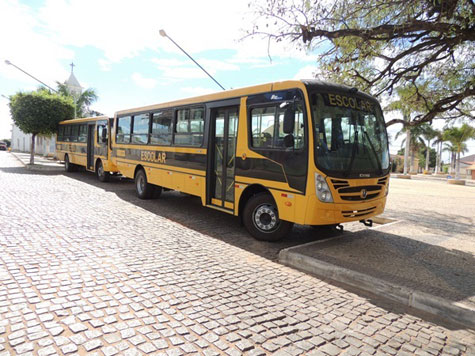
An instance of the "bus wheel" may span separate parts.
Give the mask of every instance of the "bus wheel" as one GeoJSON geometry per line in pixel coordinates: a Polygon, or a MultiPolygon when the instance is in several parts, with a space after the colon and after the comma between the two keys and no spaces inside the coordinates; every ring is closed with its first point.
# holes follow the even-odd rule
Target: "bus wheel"
{"type": "Polygon", "coordinates": [[[104,170],[104,168],[101,160],[98,160],[96,164],[96,174],[99,181],[104,182],[108,182],[110,179],[110,173],[104,170]]]}
{"type": "Polygon", "coordinates": [[[243,213],[243,223],[250,234],[258,240],[269,241],[278,241],[285,237],[292,227],[293,223],[285,221],[279,219],[278,214],[278,210],[271,195],[267,193],[260,193],[251,197],[244,208],[243,213]]]}
{"type": "Polygon", "coordinates": [[[148,199],[152,198],[154,191],[155,190],[153,185],[148,183],[146,175],[144,170],[142,169],[141,169],[136,172],[135,179],[135,184],[137,196],[141,199],[148,199]]]}
{"type": "Polygon", "coordinates": [[[65,155],[65,165],[64,163],[65,171],[68,172],[73,172],[75,170],[75,166],[74,165],[70,163],[69,158],[69,156],[67,155],[65,155]]]}

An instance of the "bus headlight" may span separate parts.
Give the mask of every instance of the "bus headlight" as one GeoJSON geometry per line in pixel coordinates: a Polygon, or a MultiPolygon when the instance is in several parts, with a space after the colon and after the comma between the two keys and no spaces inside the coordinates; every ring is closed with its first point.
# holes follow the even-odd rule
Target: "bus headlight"
{"type": "Polygon", "coordinates": [[[315,174],[315,182],[316,192],[318,199],[322,202],[333,202],[333,198],[330,190],[329,187],[326,182],[324,177],[316,173],[315,174]]]}

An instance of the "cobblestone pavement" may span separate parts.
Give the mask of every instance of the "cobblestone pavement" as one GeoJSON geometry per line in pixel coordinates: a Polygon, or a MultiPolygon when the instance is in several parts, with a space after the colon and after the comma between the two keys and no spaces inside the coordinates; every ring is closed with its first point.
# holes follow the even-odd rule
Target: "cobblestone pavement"
{"type": "MultiPolygon", "coordinates": [[[[203,234],[205,221],[196,230],[121,198],[120,186],[131,188],[129,183],[89,184],[88,174],[67,175],[33,174],[21,167],[9,154],[0,152],[0,351],[0,355],[30,355],[79,354],[116,355],[161,354],[170,356],[197,353],[208,355],[266,355],[340,355],[397,355],[475,354],[475,333],[454,326],[421,319],[395,307],[388,308],[377,302],[273,262],[269,259],[216,238],[217,231],[203,234]]],[[[221,214],[221,228],[224,235],[228,231],[221,214]]]]}

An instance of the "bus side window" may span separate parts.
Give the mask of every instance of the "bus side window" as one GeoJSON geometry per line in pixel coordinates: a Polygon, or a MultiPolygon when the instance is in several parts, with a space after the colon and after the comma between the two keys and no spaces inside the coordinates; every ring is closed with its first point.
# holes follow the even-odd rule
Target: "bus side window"
{"type": "Polygon", "coordinates": [[[164,110],[154,113],[153,112],[152,127],[151,137],[150,140],[151,144],[166,145],[170,145],[172,140],[172,128],[173,110],[164,110]]]}
{"type": "Polygon", "coordinates": [[[271,107],[255,108],[251,110],[251,133],[252,131],[251,141],[252,147],[259,148],[271,148],[275,145],[273,143],[275,127],[275,116],[276,110],[275,106],[269,106],[271,107]]]}
{"type": "Polygon", "coordinates": [[[128,143],[130,142],[131,130],[131,116],[128,116],[119,118],[118,119],[116,138],[116,142],[119,143],[128,143]]]}
{"type": "Polygon", "coordinates": [[[132,143],[141,144],[148,144],[148,137],[150,120],[150,116],[148,113],[146,114],[135,115],[133,120],[132,143]]]}
{"type": "MultiPolygon", "coordinates": [[[[286,149],[290,148],[285,146],[284,139],[287,134],[283,132],[283,125],[285,109],[274,104],[271,106],[251,109],[251,126],[252,134],[251,143],[253,148],[265,148],[286,149]]],[[[301,102],[295,105],[295,122],[293,135],[294,139],[294,146],[290,149],[302,149],[305,144],[304,130],[305,130],[303,110],[301,102]]]]}
{"type": "Polygon", "coordinates": [[[57,137],[57,141],[63,141],[64,137],[64,126],[59,126],[58,131],[57,137]]]}
{"type": "Polygon", "coordinates": [[[79,126],[79,134],[78,141],[81,142],[86,142],[87,140],[87,124],[83,124],[79,126]]]}
{"type": "Polygon", "coordinates": [[[64,128],[64,134],[63,138],[65,142],[70,142],[71,129],[71,125],[65,125],[64,128]]]}
{"type": "MultiPolygon", "coordinates": [[[[292,134],[294,138],[294,144],[293,149],[300,149],[304,148],[305,142],[304,132],[305,128],[303,111],[301,102],[297,102],[295,105],[295,118],[294,131],[292,134]]],[[[285,110],[285,108],[279,108],[278,117],[278,136],[275,147],[286,148],[284,143],[284,139],[287,134],[283,132],[283,125],[285,110]]]]}
{"type": "Polygon", "coordinates": [[[194,108],[190,109],[186,108],[177,110],[176,115],[176,126],[174,143],[177,145],[200,147],[203,141],[204,123],[204,108],[194,108]]]}
{"type": "Polygon", "coordinates": [[[108,139],[107,127],[105,124],[101,124],[97,126],[97,143],[99,144],[103,144],[107,143],[108,139]]]}
{"type": "Polygon", "coordinates": [[[71,137],[71,142],[78,142],[79,140],[79,126],[81,125],[74,125],[72,126],[71,137]]]}

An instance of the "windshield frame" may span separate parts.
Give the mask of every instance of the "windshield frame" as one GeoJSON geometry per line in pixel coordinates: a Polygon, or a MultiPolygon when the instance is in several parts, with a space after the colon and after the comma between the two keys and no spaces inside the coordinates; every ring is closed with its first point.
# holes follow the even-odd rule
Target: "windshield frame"
{"type": "MultiPolygon", "coordinates": [[[[382,110],[378,101],[374,98],[366,94],[341,86],[335,87],[336,86],[321,87],[313,85],[307,88],[309,101],[311,122],[312,127],[313,141],[314,163],[317,169],[329,176],[337,178],[345,178],[349,179],[360,178],[370,178],[386,176],[389,172],[391,167],[390,161],[389,142],[387,131],[382,110]],[[314,110],[312,100],[312,94],[328,95],[333,94],[354,98],[357,100],[364,100],[371,103],[374,109],[371,112],[379,123],[384,132],[384,136],[386,141],[386,145],[388,164],[387,168],[382,168],[382,161],[384,157],[381,153],[378,157],[380,167],[375,167],[364,172],[354,169],[353,162],[344,170],[336,170],[326,167],[319,162],[319,154],[317,148],[317,142],[316,119],[314,116],[314,110]]],[[[347,108],[356,111],[363,111],[356,108],[347,108]]],[[[330,108],[333,105],[322,104],[330,108]]],[[[372,154],[377,153],[373,150],[372,154]]]]}

